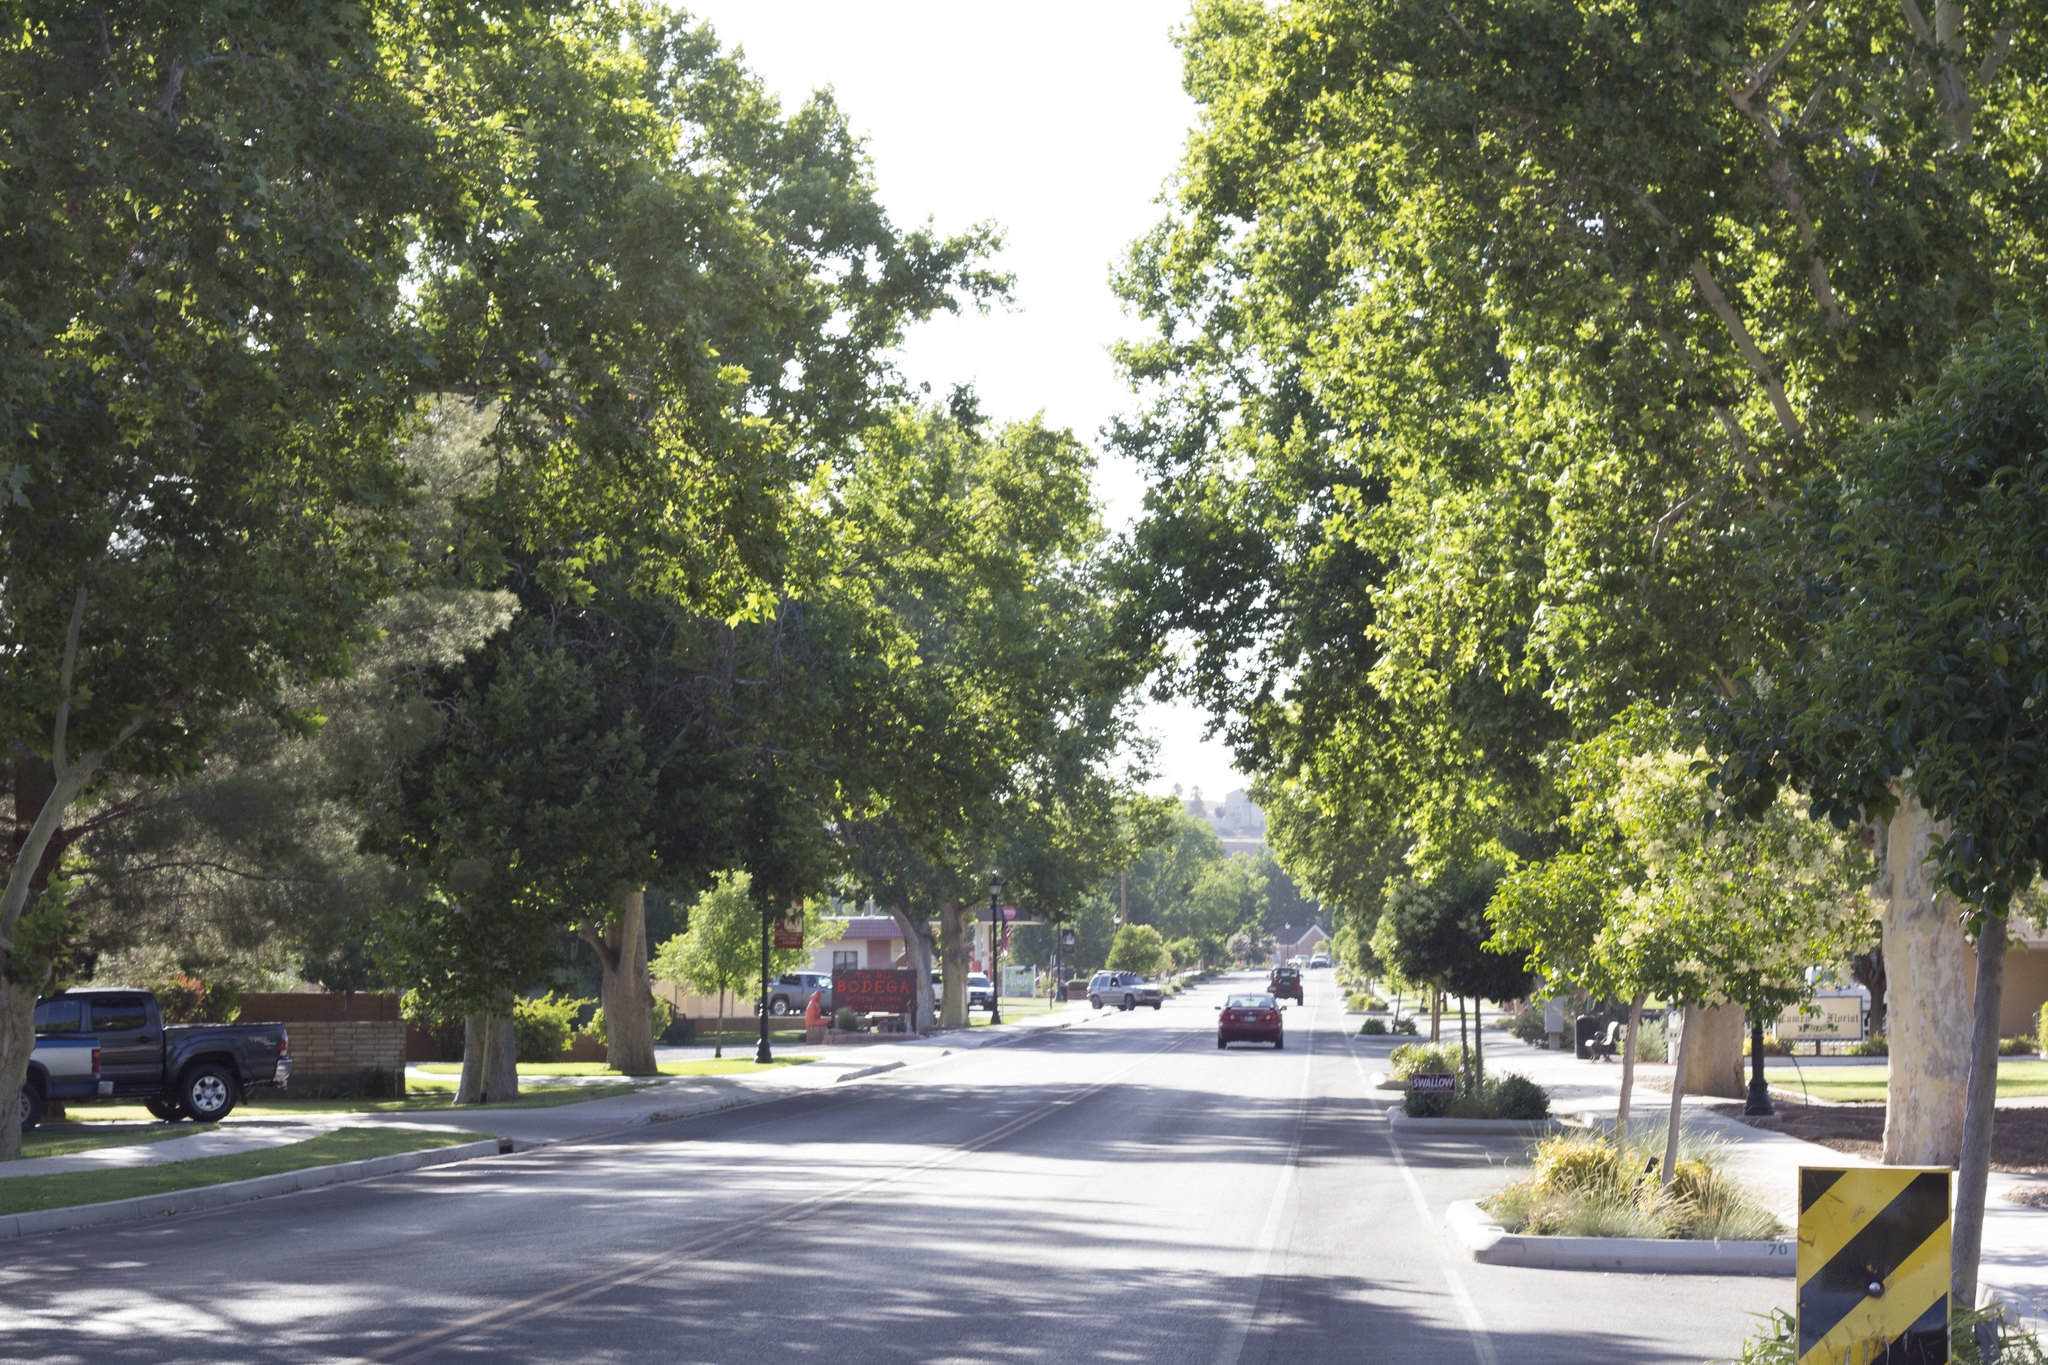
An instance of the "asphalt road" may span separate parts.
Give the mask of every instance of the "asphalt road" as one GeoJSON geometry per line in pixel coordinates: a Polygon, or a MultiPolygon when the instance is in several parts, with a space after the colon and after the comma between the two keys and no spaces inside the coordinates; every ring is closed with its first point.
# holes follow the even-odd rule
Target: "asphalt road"
{"type": "MultiPolygon", "coordinates": [[[[1760,1280],[1577,1274],[1475,1266],[1440,1229],[1444,1205],[1497,1187],[1502,1173],[1469,1141],[1392,1141],[1368,1077],[1387,1044],[1349,1036],[1326,975],[1314,973],[1307,1005],[1288,1010],[1288,1049],[1214,1048],[1215,984],[1152,1011],[1102,1017],[866,1081],[604,1139],[111,1230],[88,1230],[0,1244],[0,1359],[44,1362],[287,1361],[1108,1361],[1196,1363],[1437,1362],[1478,1365],[1698,1362],[1732,1354],[1758,1311],[1789,1300],[1789,1284],[1760,1280]]],[[[1502,1141],[1490,1158],[1510,1160],[1520,1144],[1502,1141]]]]}

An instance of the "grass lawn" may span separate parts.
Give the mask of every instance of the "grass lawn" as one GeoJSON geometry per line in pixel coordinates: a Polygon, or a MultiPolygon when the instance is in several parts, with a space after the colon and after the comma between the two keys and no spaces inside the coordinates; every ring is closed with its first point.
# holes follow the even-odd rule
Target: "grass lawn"
{"type": "MultiPolygon", "coordinates": [[[[1048,1014],[1055,1009],[1065,1009],[1070,1002],[1062,1001],[1055,1005],[1043,997],[1002,997],[1001,1008],[1006,1022],[1048,1014]]],[[[979,1027],[987,1025],[990,1021],[987,1011],[970,1011],[970,1025],[979,1027]]]]}
{"type": "MultiPolygon", "coordinates": [[[[412,1093],[402,1100],[335,1099],[331,1100],[270,1099],[244,1102],[234,1110],[236,1117],[291,1116],[319,1113],[417,1112],[447,1112],[454,1108],[451,1103],[456,1081],[452,1078],[445,1082],[429,1077],[412,1083],[412,1093]]],[[[464,1113],[471,1109],[545,1108],[632,1093],[637,1087],[629,1082],[614,1085],[552,1088],[524,1093],[517,1100],[482,1106],[464,1106],[464,1113]]],[[[87,1105],[71,1104],[68,1117],[79,1121],[129,1123],[154,1121],[139,1104],[87,1105]]],[[[196,1131],[188,1124],[163,1125],[166,1137],[196,1131]]]]}
{"type": "MultiPolygon", "coordinates": [[[[1886,1097],[1888,1070],[1882,1063],[1869,1066],[1810,1068],[1804,1072],[1804,1087],[1799,1073],[1791,1068],[1772,1068],[1772,1085],[1788,1091],[1803,1091],[1817,1098],[1835,1101],[1883,1101],[1886,1097]]],[[[2048,1062],[2011,1059],[2000,1061],[1997,1092],[1999,1100],[2048,1095],[2048,1062]]]]}
{"type": "Polygon", "coordinates": [[[111,1127],[104,1131],[70,1131],[39,1129],[22,1134],[22,1152],[17,1159],[68,1155],[98,1148],[146,1143],[193,1134],[194,1128],[162,1124],[145,1115],[143,1125],[111,1127]]]}
{"type": "Polygon", "coordinates": [[[205,1186],[318,1166],[477,1141],[486,1134],[398,1129],[345,1128],[301,1142],[264,1150],[147,1167],[99,1170],[44,1176],[24,1176],[0,1180],[0,1215],[103,1202],[205,1186]]]}
{"type": "MultiPolygon", "coordinates": [[[[661,1076],[713,1076],[751,1073],[810,1062],[817,1059],[809,1057],[779,1058],[764,1066],[748,1058],[730,1057],[721,1059],[707,1057],[699,1060],[661,1063],[659,1067],[661,1076]]],[[[520,1063],[517,1069],[520,1076],[552,1076],[575,1077],[619,1075],[603,1063],[558,1062],[554,1063],[520,1063]]],[[[419,1063],[417,1069],[432,1076],[446,1075],[460,1076],[461,1063],[419,1063]]],[[[595,1087],[580,1088],[586,1093],[595,1087]]]]}

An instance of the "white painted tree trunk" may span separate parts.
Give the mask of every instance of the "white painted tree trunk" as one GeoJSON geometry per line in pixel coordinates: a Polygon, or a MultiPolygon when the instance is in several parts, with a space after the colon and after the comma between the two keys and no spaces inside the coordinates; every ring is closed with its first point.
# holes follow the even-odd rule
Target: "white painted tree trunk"
{"type": "Polygon", "coordinates": [[[942,906],[940,916],[940,945],[942,957],[942,994],[940,1004],[939,1020],[941,1028],[963,1028],[969,1026],[967,985],[968,959],[966,917],[958,901],[948,901],[942,906]]]}
{"type": "Polygon", "coordinates": [[[1747,1092],[1742,1073],[1743,1047],[1747,1024],[1742,1008],[1730,1005],[1707,1010],[1692,1008],[1685,1013],[1686,1050],[1684,1088],[1687,1093],[1743,1099],[1747,1092]]]}
{"type": "Polygon", "coordinates": [[[597,954],[602,968],[601,995],[605,1018],[608,1066],[617,1071],[634,1075],[653,1075],[657,1070],[652,1027],[653,996],[650,985],[643,888],[635,888],[623,894],[614,924],[602,935],[597,954]]]}
{"type": "Polygon", "coordinates": [[[457,1105],[501,1102],[516,1098],[518,1090],[514,1028],[510,1018],[473,1014],[466,1017],[463,1067],[455,1101],[457,1105]]]}
{"type": "Polygon", "coordinates": [[[1960,926],[1960,908],[1932,884],[1927,853],[1938,826],[1910,792],[1901,792],[1886,834],[1878,891],[1883,904],[1881,932],[1891,1000],[1888,1015],[1889,1073],[1883,1159],[1886,1164],[1954,1166],[1960,1158],[1969,1081],[1975,970],[1974,953],[1960,926]]]}
{"type": "Polygon", "coordinates": [[[907,908],[892,908],[888,911],[902,932],[907,965],[915,977],[913,996],[913,1026],[920,1034],[932,1029],[937,1021],[929,987],[932,964],[932,950],[928,926],[915,918],[907,908]]]}

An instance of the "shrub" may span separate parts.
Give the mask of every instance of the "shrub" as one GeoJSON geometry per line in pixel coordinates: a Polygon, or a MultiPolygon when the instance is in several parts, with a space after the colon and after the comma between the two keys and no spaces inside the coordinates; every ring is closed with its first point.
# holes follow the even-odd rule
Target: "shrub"
{"type": "Polygon", "coordinates": [[[1394,1048],[1389,1057],[1392,1077],[1405,1080],[1417,1072],[1458,1072],[1460,1068],[1455,1051],[1446,1045],[1434,1043],[1426,1044],[1402,1044],[1394,1048]]]}
{"type": "Polygon", "coordinates": [[[1403,1111],[1411,1118],[1436,1118],[1448,1116],[1451,1112],[1455,1096],[1442,1092],[1420,1093],[1410,1090],[1404,1098],[1403,1111]]]}
{"type": "MultiPolygon", "coordinates": [[[[675,1017],[673,1005],[667,1000],[657,996],[653,1000],[652,1025],[654,1036],[659,1039],[669,1032],[675,1017]]],[[[609,1044],[603,1010],[600,1006],[592,1011],[589,1021],[582,1030],[600,1042],[609,1044]]],[[[589,999],[576,1002],[579,1006],[591,1004],[589,999]]],[[[694,1025],[691,1032],[694,1039],[694,1025]]]]}
{"type": "Polygon", "coordinates": [[[1681,1131],[1682,1155],[1670,1190],[1662,1189],[1657,1172],[1663,1144],[1661,1126],[1651,1123],[1634,1130],[1630,1141],[1620,1144],[1601,1134],[1563,1134],[1543,1139],[1534,1147],[1531,1172],[1482,1204],[1509,1231],[1546,1235],[1759,1240],[1777,1235],[1783,1229],[1773,1214],[1754,1202],[1721,1171],[1721,1147],[1681,1131]]]}
{"type": "Polygon", "coordinates": [[[1533,1002],[1505,1021],[1506,1025],[1518,1039],[1532,1046],[1542,1045],[1546,1040],[1547,1035],[1544,1025],[1544,1010],[1542,1004],[1533,1002]]]}
{"type": "Polygon", "coordinates": [[[1667,1026],[1663,1020],[1643,1019],[1639,1025],[1636,1047],[1636,1061],[1661,1064],[1669,1061],[1669,1047],[1667,1026]]]}
{"type": "Polygon", "coordinates": [[[849,1006],[841,1006],[835,1011],[833,1019],[833,1027],[842,1032],[851,1032],[858,1031],[859,1021],[854,1011],[849,1006]]]}
{"type": "MultiPolygon", "coordinates": [[[[2002,1306],[1996,1305],[1981,1310],[1951,1309],[1951,1362],[1958,1365],[2048,1365],[2048,1353],[2038,1336],[2004,1314],[2002,1306]],[[1998,1343],[1988,1355],[1982,1352],[1977,1341],[1980,1330],[1998,1343]]],[[[1782,1309],[1774,1309],[1763,1317],[1757,1333],[1744,1343],[1740,1356],[1713,1365],[1796,1365],[1798,1346],[1796,1317],[1782,1309]]]]}
{"type": "Polygon", "coordinates": [[[1412,1036],[1416,1036],[1418,1031],[1415,1021],[1412,1017],[1405,1017],[1395,1021],[1392,1027],[1394,1033],[1412,1036]]]}
{"type": "Polygon", "coordinates": [[[1489,1096],[1499,1117],[1518,1120],[1541,1120],[1550,1115],[1550,1099],[1546,1089],[1529,1078],[1515,1073],[1505,1073],[1486,1082],[1489,1096]]]}
{"type": "Polygon", "coordinates": [[[1368,1018],[1362,1022],[1359,1032],[1363,1035],[1386,1035],[1389,1031],[1386,1021],[1376,1018],[1368,1018]]]}
{"type": "Polygon", "coordinates": [[[2026,1035],[2012,1037],[2001,1039],[1999,1047],[1999,1056],[2020,1056],[2037,1054],[2040,1050],[2035,1038],[2026,1035]]]}
{"type": "Polygon", "coordinates": [[[569,1049],[575,1019],[589,1000],[559,996],[551,991],[543,996],[514,1002],[513,1015],[516,1061],[526,1063],[544,1063],[559,1060],[569,1049]]]}
{"type": "Polygon", "coordinates": [[[1874,1033],[1865,1039],[1850,1045],[1846,1055],[1868,1057],[1888,1057],[1888,1043],[1882,1033],[1874,1033]]]}

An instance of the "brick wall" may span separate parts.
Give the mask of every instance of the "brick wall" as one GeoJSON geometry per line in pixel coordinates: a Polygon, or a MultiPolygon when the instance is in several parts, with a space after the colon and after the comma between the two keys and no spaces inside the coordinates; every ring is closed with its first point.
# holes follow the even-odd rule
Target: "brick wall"
{"type": "Polygon", "coordinates": [[[286,1024],[293,1063],[292,1090],[361,1086],[375,1073],[402,1078],[405,1060],[406,1026],[400,1022],[339,1022],[303,1021],[286,1024]]]}

